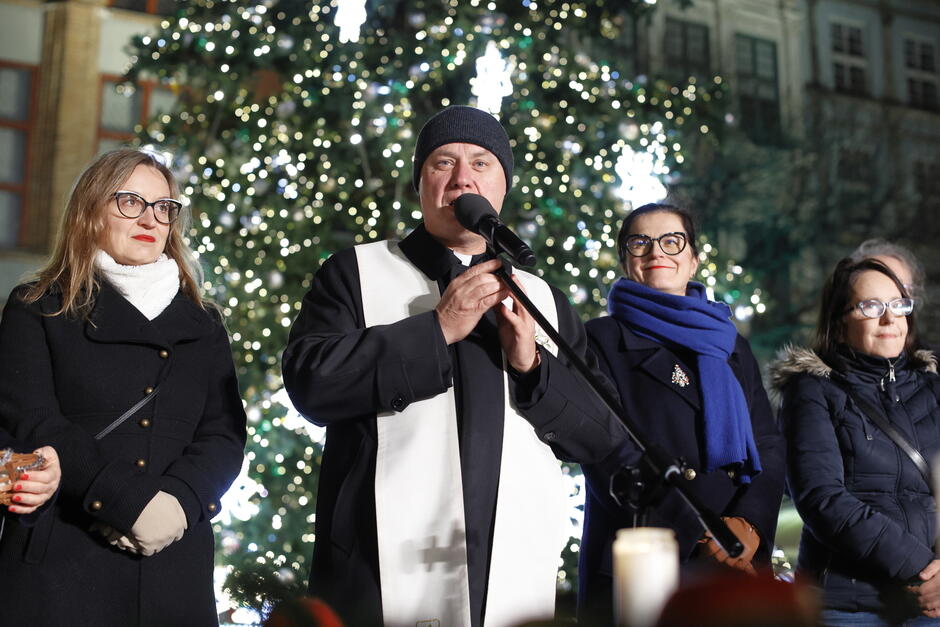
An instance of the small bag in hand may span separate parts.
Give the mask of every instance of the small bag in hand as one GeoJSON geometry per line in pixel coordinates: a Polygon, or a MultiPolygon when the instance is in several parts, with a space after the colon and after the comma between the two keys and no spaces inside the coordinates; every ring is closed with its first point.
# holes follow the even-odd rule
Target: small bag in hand
{"type": "Polygon", "coordinates": [[[34,453],[21,454],[13,452],[12,449],[0,449],[0,505],[9,506],[14,496],[13,488],[24,472],[41,467],[45,462],[44,456],[34,453]]]}
{"type": "Polygon", "coordinates": [[[713,559],[728,566],[754,575],[756,572],[751,561],[760,545],[760,537],[756,530],[746,519],[739,517],[722,517],[722,519],[742,544],[744,549],[738,557],[732,559],[708,533],[699,541],[700,545],[699,554],[713,559]]]}

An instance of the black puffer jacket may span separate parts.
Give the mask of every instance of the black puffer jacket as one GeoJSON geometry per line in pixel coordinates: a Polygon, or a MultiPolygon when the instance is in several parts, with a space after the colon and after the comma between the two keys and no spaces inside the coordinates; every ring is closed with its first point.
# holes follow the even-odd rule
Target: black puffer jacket
{"type": "Polygon", "coordinates": [[[933,353],[919,350],[913,358],[884,359],[844,351],[842,361],[835,370],[806,349],[788,349],[771,368],[774,391],[782,396],[781,418],[788,444],[788,487],[804,523],[798,562],[800,572],[814,577],[823,589],[825,607],[841,610],[916,613],[911,596],[903,590],[934,557],[932,547],[936,539],[936,515],[930,487],[909,457],[883,432],[874,425],[847,394],[846,385],[854,394],[883,409],[893,424],[931,462],[940,450],[940,382],[933,353]]]}

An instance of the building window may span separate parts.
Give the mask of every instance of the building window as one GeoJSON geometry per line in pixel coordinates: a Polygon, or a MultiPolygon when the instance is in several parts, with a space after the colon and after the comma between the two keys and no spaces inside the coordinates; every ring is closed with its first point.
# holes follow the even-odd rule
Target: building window
{"type": "Polygon", "coordinates": [[[874,184],[876,176],[873,155],[864,149],[842,148],[839,152],[837,178],[843,183],[868,188],[874,184]]]}
{"type": "Polygon", "coordinates": [[[743,35],[736,35],[736,65],[738,77],[738,93],[742,127],[751,139],[758,143],[771,143],[779,140],[781,132],[776,46],[774,42],[743,35]]]}
{"type": "Polygon", "coordinates": [[[921,197],[922,203],[925,207],[940,208],[940,164],[928,161],[917,161],[914,165],[914,184],[917,194],[921,197]]]}
{"type": "Polygon", "coordinates": [[[121,77],[111,76],[102,76],[102,82],[99,127],[99,153],[126,145],[132,142],[140,128],[156,115],[170,111],[176,102],[176,95],[169,89],[147,82],[135,86],[121,81],[121,77]]]}
{"type": "Polygon", "coordinates": [[[157,15],[172,15],[178,7],[177,0],[109,0],[108,5],[115,8],[157,15]]]}
{"type": "Polygon", "coordinates": [[[940,231],[940,164],[935,160],[919,160],[914,162],[913,173],[913,180],[915,192],[919,197],[920,201],[917,206],[918,223],[925,233],[935,237],[940,231]]]}
{"type": "Polygon", "coordinates": [[[938,100],[938,86],[940,79],[937,72],[936,47],[932,42],[909,38],[904,41],[905,70],[907,87],[907,102],[913,107],[930,110],[940,110],[940,100],[938,100]]]}
{"type": "Polygon", "coordinates": [[[618,73],[624,77],[632,77],[639,73],[637,66],[637,19],[625,13],[616,23],[608,27],[602,22],[601,34],[609,39],[611,45],[610,52],[618,61],[618,73]],[[609,28],[609,35],[604,31],[609,28]]]}
{"type": "Polygon", "coordinates": [[[665,46],[665,53],[666,73],[686,77],[691,76],[706,77],[710,75],[709,51],[709,32],[707,26],[679,20],[667,18],[666,23],[665,46]]]}
{"type": "Polygon", "coordinates": [[[831,36],[834,89],[840,92],[859,95],[867,95],[869,91],[867,82],[868,62],[865,53],[865,48],[862,28],[855,26],[837,23],[831,23],[831,36]]]}
{"type": "Polygon", "coordinates": [[[30,136],[34,118],[35,67],[0,62],[0,248],[12,248],[18,244],[26,208],[26,185],[28,178],[30,136]]]}

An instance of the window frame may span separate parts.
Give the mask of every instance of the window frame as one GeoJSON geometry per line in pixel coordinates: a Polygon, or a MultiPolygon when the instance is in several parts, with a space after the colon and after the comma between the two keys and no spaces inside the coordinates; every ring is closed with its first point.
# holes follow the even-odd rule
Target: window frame
{"type": "Polygon", "coordinates": [[[118,10],[130,11],[136,13],[140,13],[157,16],[166,16],[166,14],[160,13],[158,11],[159,0],[145,0],[146,4],[144,10],[141,10],[124,7],[114,6],[117,0],[107,0],[107,7],[118,10]]]}
{"type": "Polygon", "coordinates": [[[712,76],[711,41],[711,30],[708,24],[680,19],[672,16],[666,16],[663,34],[663,59],[667,73],[680,73],[687,77],[696,76],[700,78],[707,78],[712,76]],[[688,31],[692,29],[701,29],[704,33],[704,61],[698,63],[690,57],[688,49],[688,31]],[[681,56],[677,58],[670,56],[669,47],[669,35],[670,23],[680,26],[681,56]]]}
{"type": "MultiPolygon", "coordinates": [[[[102,116],[104,105],[104,92],[107,82],[119,84],[126,82],[123,76],[103,73],[99,77],[99,88],[98,93],[99,97],[97,119],[97,133],[96,142],[99,147],[103,139],[124,142],[131,142],[136,136],[135,131],[117,131],[105,128],[102,123],[102,116]]],[[[160,84],[154,81],[141,81],[133,85],[140,95],[140,114],[134,124],[143,127],[152,116],[151,107],[153,92],[157,90],[172,91],[169,87],[160,84]]]]}
{"type": "Polygon", "coordinates": [[[835,92],[858,96],[868,96],[872,93],[871,76],[871,68],[868,56],[869,38],[865,24],[856,22],[833,19],[829,21],[830,52],[832,72],[832,88],[835,92]],[[846,30],[845,38],[846,44],[846,51],[836,51],[835,43],[834,30],[837,26],[846,30]],[[850,48],[850,33],[852,29],[858,30],[860,37],[861,54],[854,54],[850,48]],[[863,74],[863,84],[861,88],[853,87],[852,77],[852,70],[861,70],[863,74]],[[837,80],[837,73],[836,68],[839,64],[844,68],[845,80],[841,86],[837,80]]]}
{"type": "Polygon", "coordinates": [[[29,89],[26,116],[26,120],[13,120],[0,117],[0,127],[15,129],[24,133],[23,170],[21,183],[9,183],[0,181],[0,191],[16,194],[20,198],[19,211],[19,221],[14,243],[11,248],[0,246],[0,250],[7,250],[16,249],[21,245],[29,218],[29,185],[31,174],[33,143],[33,136],[37,115],[38,104],[37,100],[39,67],[35,65],[22,63],[0,59],[0,68],[26,71],[29,75],[29,89]]]}
{"type": "MultiPolygon", "coordinates": [[[[735,66],[737,85],[743,85],[747,81],[754,82],[758,87],[772,84],[774,93],[772,101],[760,97],[756,94],[744,94],[741,88],[738,89],[738,108],[741,119],[741,126],[755,143],[772,143],[779,140],[782,133],[782,108],[780,84],[780,73],[778,51],[778,46],[775,40],[762,38],[750,34],[737,32],[735,36],[735,66]],[[773,128],[765,131],[751,127],[745,117],[745,108],[742,104],[745,98],[757,103],[763,112],[768,108],[773,107],[773,128]],[[768,44],[772,47],[773,59],[773,79],[763,78],[757,72],[758,44],[768,44]],[[753,72],[745,75],[738,61],[738,46],[741,41],[748,43],[753,72]]],[[[758,115],[757,119],[748,121],[752,123],[762,122],[769,116],[765,115],[758,115]]]]}
{"type": "Polygon", "coordinates": [[[904,102],[914,108],[932,111],[940,111],[940,75],[937,43],[930,38],[911,33],[904,33],[901,38],[903,54],[902,69],[904,76],[904,102]],[[919,49],[925,45],[930,46],[932,53],[933,70],[916,67],[912,67],[907,64],[907,46],[910,42],[919,49]],[[930,83],[933,87],[933,103],[926,102],[923,96],[923,86],[930,83]],[[920,84],[921,94],[919,102],[913,97],[912,82],[920,84]]]}
{"type": "Polygon", "coordinates": [[[849,145],[840,145],[835,151],[836,163],[835,178],[837,182],[847,190],[863,192],[870,192],[876,184],[879,175],[874,152],[869,147],[849,145]]]}

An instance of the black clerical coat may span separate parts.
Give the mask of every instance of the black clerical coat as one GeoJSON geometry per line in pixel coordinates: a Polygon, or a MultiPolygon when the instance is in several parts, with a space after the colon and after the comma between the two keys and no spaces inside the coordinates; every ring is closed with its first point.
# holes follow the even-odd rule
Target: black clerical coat
{"type": "MultiPolygon", "coordinates": [[[[365,328],[356,251],[352,249],[336,253],[319,270],[292,329],[283,360],[284,382],[294,404],[311,422],[328,427],[320,474],[316,513],[316,539],[310,579],[311,592],[327,600],[352,624],[382,624],[374,488],[377,412],[401,411],[412,402],[442,394],[455,385],[465,511],[472,623],[483,625],[487,573],[502,450],[503,374],[494,313],[488,313],[468,338],[448,347],[433,311],[414,315],[392,324],[365,328]]],[[[561,459],[580,462],[599,461],[621,444],[625,434],[618,420],[608,413],[563,362],[541,348],[541,366],[523,377],[510,372],[511,393],[521,414],[531,423],[540,439],[561,459]]],[[[456,256],[430,236],[421,225],[399,245],[410,262],[443,290],[460,269],[456,256]]],[[[563,295],[552,289],[561,333],[586,357],[586,341],[583,326],[563,295]]]]}

